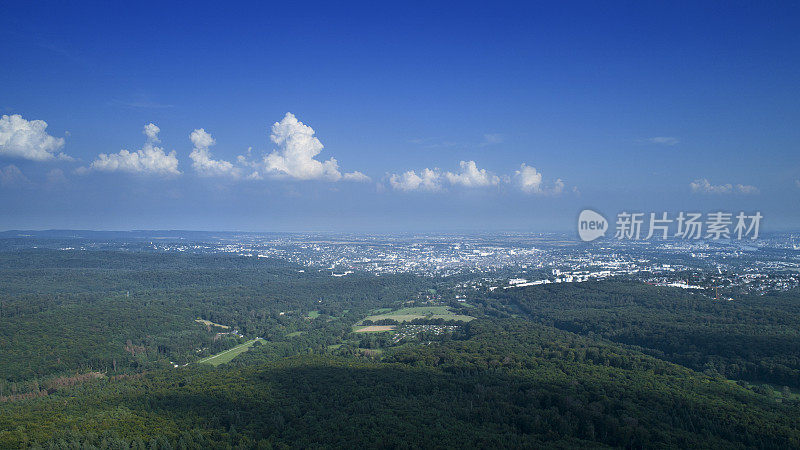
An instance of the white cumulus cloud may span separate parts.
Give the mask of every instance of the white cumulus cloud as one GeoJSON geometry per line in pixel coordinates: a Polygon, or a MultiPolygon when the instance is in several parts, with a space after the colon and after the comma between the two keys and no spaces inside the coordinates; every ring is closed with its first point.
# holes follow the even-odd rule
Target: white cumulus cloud
{"type": "MultiPolygon", "coordinates": [[[[551,187],[546,186],[543,180],[543,175],[535,167],[522,163],[519,170],[515,171],[512,179],[514,184],[522,191],[529,194],[546,195],[559,195],[563,193],[565,188],[565,182],[560,178],[556,179],[551,187]]],[[[575,187],[572,192],[578,193],[575,187]]]]}
{"type": "Polygon", "coordinates": [[[214,160],[211,155],[209,148],[217,143],[210,134],[202,129],[195,129],[190,135],[190,139],[194,146],[192,151],[189,156],[192,161],[192,166],[196,172],[202,176],[227,176],[238,179],[241,175],[241,169],[235,166],[230,162],[223,160],[214,160]]]}
{"type": "Polygon", "coordinates": [[[345,173],[342,178],[344,181],[363,182],[367,182],[372,181],[370,177],[359,171],[355,171],[353,172],[345,173]]]}
{"type": "Polygon", "coordinates": [[[414,169],[398,174],[389,174],[389,185],[396,190],[405,191],[442,191],[444,185],[474,188],[493,186],[497,186],[503,183],[513,184],[523,192],[531,194],[558,195],[564,192],[566,183],[560,178],[556,179],[551,186],[545,186],[542,174],[533,167],[523,163],[517,171],[511,176],[506,175],[498,176],[484,169],[479,169],[475,161],[459,161],[460,172],[441,172],[437,169],[424,169],[418,173],[414,169]]]}
{"type": "Polygon", "coordinates": [[[447,172],[444,175],[448,182],[454,185],[459,185],[467,187],[478,187],[498,185],[500,182],[500,178],[492,174],[485,169],[478,169],[475,161],[460,161],[461,172],[457,173],[447,172]]]}
{"type": "Polygon", "coordinates": [[[392,174],[389,179],[389,183],[395,190],[410,191],[437,191],[441,189],[441,176],[436,169],[424,168],[418,175],[413,169],[400,174],[392,174]]]}
{"type": "Polygon", "coordinates": [[[264,157],[263,164],[267,174],[303,180],[321,179],[331,181],[339,181],[342,177],[336,159],[331,158],[323,162],[315,159],[322,151],[323,145],[314,135],[314,130],[301,122],[292,114],[287,112],[282,120],[273,124],[270,138],[278,148],[264,157]]]}
{"type": "Polygon", "coordinates": [[[515,179],[517,184],[522,191],[528,193],[542,193],[544,192],[542,184],[543,179],[542,174],[533,167],[522,163],[519,170],[515,171],[515,179]]]}
{"type": "Polygon", "coordinates": [[[155,146],[159,142],[158,135],[160,129],[155,125],[151,123],[145,126],[143,132],[147,137],[142,149],[132,152],[124,149],[112,154],[99,154],[89,167],[90,170],[110,172],[121,172],[145,174],[170,175],[177,175],[181,173],[178,169],[178,161],[174,150],[167,154],[163,148],[155,146]]]}
{"type": "Polygon", "coordinates": [[[160,132],[160,128],[153,124],[154,123],[150,123],[145,126],[143,132],[147,137],[148,141],[155,143],[159,143],[161,141],[158,137],[158,133],[160,132]]]}
{"type": "Polygon", "coordinates": [[[14,115],[3,115],[0,119],[0,156],[4,156],[39,161],[45,161],[55,159],[72,160],[69,156],[58,151],[63,147],[65,142],[64,138],[57,138],[46,134],[47,123],[42,120],[26,120],[20,115],[14,115]]]}

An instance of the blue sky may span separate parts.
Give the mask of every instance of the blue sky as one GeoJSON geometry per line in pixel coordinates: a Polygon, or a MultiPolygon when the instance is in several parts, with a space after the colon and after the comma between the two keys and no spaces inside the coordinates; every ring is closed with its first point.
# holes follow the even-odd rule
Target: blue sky
{"type": "Polygon", "coordinates": [[[595,2],[511,3],[266,3],[220,6],[219,2],[186,5],[40,2],[15,2],[4,6],[0,21],[0,45],[4,60],[0,83],[0,229],[88,228],[92,229],[305,230],[401,231],[454,230],[573,230],[578,211],[587,206],[613,216],[617,211],[762,211],[765,230],[800,227],[800,37],[800,7],[794,2],[630,2],[599,5],[595,2]]]}

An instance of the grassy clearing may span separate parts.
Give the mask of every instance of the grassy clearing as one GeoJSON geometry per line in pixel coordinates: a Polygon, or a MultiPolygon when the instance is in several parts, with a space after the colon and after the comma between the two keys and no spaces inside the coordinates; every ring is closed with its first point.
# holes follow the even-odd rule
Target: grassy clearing
{"type": "Polygon", "coordinates": [[[294,337],[302,335],[305,332],[303,331],[297,331],[293,332],[286,334],[287,337],[294,337]]]}
{"type": "Polygon", "coordinates": [[[236,346],[230,349],[208,357],[202,359],[197,362],[199,364],[210,364],[214,366],[217,366],[228,362],[238,355],[250,349],[256,341],[261,340],[261,338],[257,338],[236,346]]]}
{"type": "Polygon", "coordinates": [[[207,320],[199,319],[199,318],[194,321],[201,324],[202,324],[206,326],[213,326],[218,327],[223,329],[227,329],[231,328],[229,326],[216,323],[207,320]]]}
{"type": "MultiPolygon", "coordinates": [[[[391,319],[400,322],[407,322],[416,319],[438,319],[462,321],[466,322],[474,319],[474,317],[465,315],[460,315],[453,312],[446,306],[430,306],[428,307],[415,307],[403,308],[395,311],[385,312],[379,314],[368,316],[364,320],[376,321],[386,319],[391,319]]],[[[364,321],[358,323],[358,326],[364,321]]]]}
{"type": "Polygon", "coordinates": [[[320,313],[318,310],[313,310],[308,313],[307,318],[312,319],[319,317],[320,313]]]}
{"type": "Polygon", "coordinates": [[[354,332],[358,333],[381,332],[385,332],[394,330],[397,327],[393,325],[374,325],[372,326],[355,327],[354,332]]]}
{"type": "Polygon", "coordinates": [[[356,350],[363,355],[373,357],[379,356],[383,353],[383,349],[366,349],[360,348],[356,350]]]}

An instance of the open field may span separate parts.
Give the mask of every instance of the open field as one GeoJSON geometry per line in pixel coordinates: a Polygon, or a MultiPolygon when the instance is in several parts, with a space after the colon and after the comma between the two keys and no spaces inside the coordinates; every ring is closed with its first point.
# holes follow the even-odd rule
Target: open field
{"type": "Polygon", "coordinates": [[[317,318],[320,314],[321,313],[317,310],[309,311],[307,318],[312,319],[313,319],[317,318]]]}
{"type": "Polygon", "coordinates": [[[395,330],[396,326],[394,325],[375,325],[371,326],[356,327],[353,331],[359,333],[366,332],[383,332],[395,330]]]}
{"type": "Polygon", "coordinates": [[[207,320],[199,319],[199,318],[194,321],[201,324],[202,324],[206,326],[213,326],[218,327],[223,329],[227,329],[231,328],[229,326],[216,323],[207,320]]]}
{"type": "Polygon", "coordinates": [[[475,317],[464,315],[459,315],[454,313],[446,306],[432,306],[428,307],[414,307],[404,308],[394,311],[382,313],[366,317],[364,320],[376,321],[386,319],[391,319],[400,322],[407,322],[416,319],[438,319],[462,321],[466,322],[471,320],[475,317]]]}
{"type": "Polygon", "coordinates": [[[356,350],[363,355],[373,357],[381,355],[383,353],[383,349],[368,349],[360,348],[356,350]]]}
{"type": "Polygon", "coordinates": [[[261,338],[257,338],[236,346],[230,349],[208,357],[202,359],[197,362],[199,364],[210,364],[214,366],[217,366],[228,362],[238,355],[250,349],[256,341],[261,340],[261,338]]]}

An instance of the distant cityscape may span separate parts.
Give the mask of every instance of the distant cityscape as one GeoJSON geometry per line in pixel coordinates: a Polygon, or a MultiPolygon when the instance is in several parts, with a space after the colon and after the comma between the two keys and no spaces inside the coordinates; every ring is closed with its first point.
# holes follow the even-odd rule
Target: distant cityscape
{"type": "Polygon", "coordinates": [[[493,290],[554,283],[571,283],[612,278],[633,279],[659,286],[701,290],[717,298],[731,298],[741,294],[755,294],[792,289],[800,284],[800,233],[769,234],[756,241],[686,241],[642,242],[608,239],[586,244],[567,234],[547,233],[504,233],[460,235],[439,234],[373,235],[300,233],[296,234],[276,233],[140,232],[74,232],[3,232],[3,246],[26,248],[39,246],[64,250],[116,250],[239,255],[243,257],[280,259],[337,277],[366,272],[376,275],[410,273],[433,277],[465,276],[493,290]]]}

